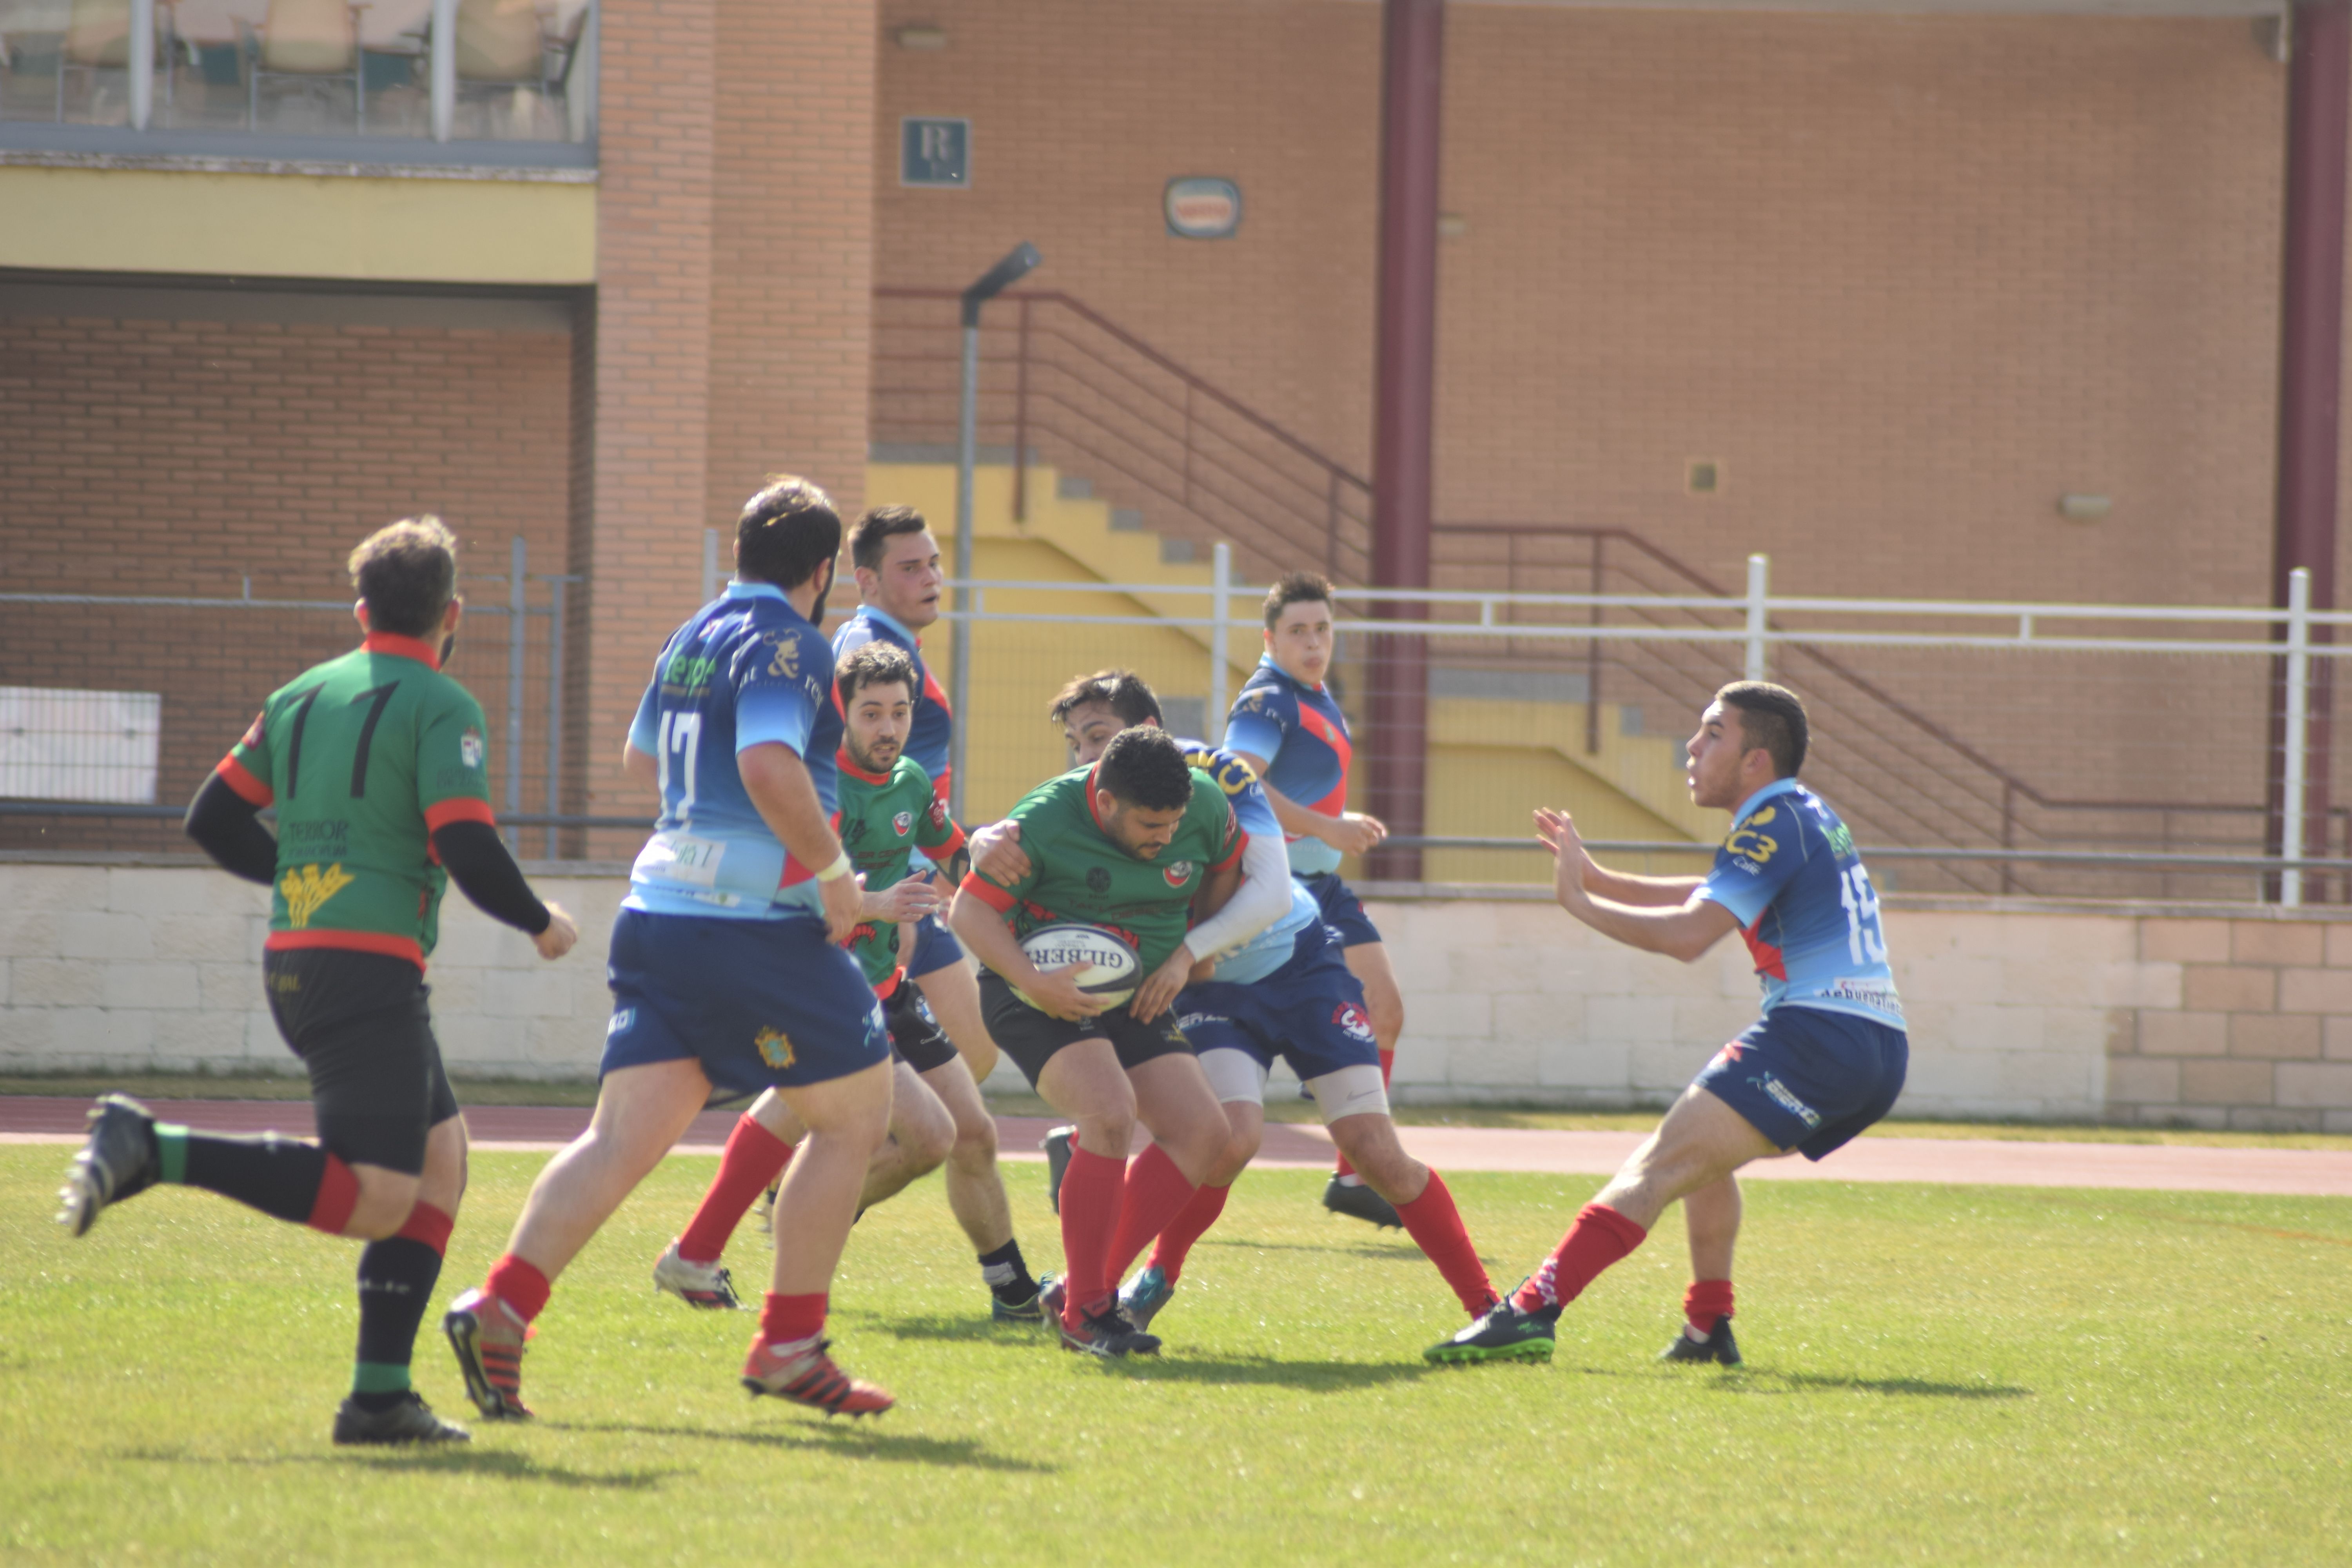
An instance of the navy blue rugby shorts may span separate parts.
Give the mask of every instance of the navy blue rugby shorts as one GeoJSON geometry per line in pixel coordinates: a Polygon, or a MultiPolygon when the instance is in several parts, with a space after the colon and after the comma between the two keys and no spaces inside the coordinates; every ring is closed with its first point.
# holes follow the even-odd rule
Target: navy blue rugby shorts
{"type": "Polygon", "coordinates": [[[1722,1049],[1693,1082],[1724,1100],[1783,1152],[1794,1149],[1816,1163],[1883,1118],[1896,1102],[1907,1071],[1907,1035],[1901,1029],[1857,1016],[1786,1005],[1769,1013],[1722,1049]]]}
{"type": "Polygon", "coordinates": [[[770,1087],[798,1087],[842,1078],[890,1058],[891,1044],[880,1002],[846,951],[827,941],[824,925],[813,916],[753,921],[624,910],[615,921],[608,960],[608,983],[614,998],[599,1076],[627,1067],[695,1058],[716,1088],[731,1095],[755,1094],[770,1087]]]}
{"type": "Polygon", "coordinates": [[[908,975],[916,979],[963,960],[965,953],[959,942],[937,914],[925,916],[916,923],[916,938],[913,953],[906,966],[908,975]]]}
{"type": "Polygon", "coordinates": [[[1297,878],[1318,902],[1325,926],[1332,934],[1332,939],[1342,948],[1381,942],[1383,938],[1365,912],[1358,897],[1335,871],[1297,878]]]}
{"type": "Polygon", "coordinates": [[[1223,1048],[1244,1051],[1269,1069],[1277,1058],[1286,1058],[1303,1083],[1350,1066],[1379,1067],[1379,1052],[1364,1004],[1362,985],[1346,965],[1340,949],[1320,930],[1310,926],[1299,933],[1291,960],[1256,983],[1242,984],[1212,981],[1186,988],[1176,1001],[1181,1027],[1196,1053],[1223,1048]]]}

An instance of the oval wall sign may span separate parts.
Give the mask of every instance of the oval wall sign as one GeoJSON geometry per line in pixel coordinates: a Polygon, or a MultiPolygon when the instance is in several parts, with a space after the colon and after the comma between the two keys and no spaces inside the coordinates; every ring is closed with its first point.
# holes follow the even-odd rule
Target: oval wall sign
{"type": "Polygon", "coordinates": [[[1174,237],[1202,239],[1229,237],[1237,230],[1242,216],[1242,196],[1236,183],[1218,177],[1182,177],[1168,181],[1163,196],[1163,210],[1168,232],[1174,237]]]}

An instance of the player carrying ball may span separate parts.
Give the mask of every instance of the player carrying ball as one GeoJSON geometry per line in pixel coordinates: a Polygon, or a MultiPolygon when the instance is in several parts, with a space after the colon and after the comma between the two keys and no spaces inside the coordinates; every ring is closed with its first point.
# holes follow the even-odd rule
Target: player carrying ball
{"type": "Polygon", "coordinates": [[[397,521],[369,537],[350,556],[362,647],[305,672],[276,693],[190,804],[186,831],[226,870],[274,889],[262,967],[273,1019],[310,1075],[319,1142],[222,1136],[154,1121],[134,1100],[110,1094],[92,1110],[90,1138],[69,1169],[63,1218],[81,1236],[103,1208],[160,1182],[199,1186],[324,1233],[362,1238],[357,1367],[332,1431],[339,1445],[462,1441],[468,1433],[434,1415],[411,1388],[413,1344],[437,1279],[466,1177],[467,1134],[432,1029],[424,977],[449,879],[490,916],[530,934],[541,958],[559,959],[577,939],[570,918],[535,897],[497,834],[488,798],[483,714],[474,698],[440,669],[460,616],[453,536],[432,516],[397,521]],[[274,803],[278,826],[274,837],[256,814],[274,803]]]}
{"type": "Polygon", "coordinates": [[[593,1124],[545,1166],[485,1284],[456,1300],[443,1321],[475,1405],[488,1417],[525,1416],[519,1372],[529,1326],[546,1305],[555,1279],[689,1126],[715,1086],[740,1095],[775,1089],[807,1131],[787,1173],[776,1213],[774,1273],[741,1382],[752,1392],[853,1416],[889,1408],[890,1394],[843,1374],[826,1352],[828,1290],[872,1157],[886,1137],[893,1091],[888,1040],[879,1003],[843,946],[861,915],[862,891],[831,825],[841,719],[831,700],[832,651],[817,630],[843,531],[830,497],[806,479],[779,475],[748,500],[738,521],[735,581],[677,629],[661,653],[625,745],[624,772],[660,793],[658,828],[636,859],[608,949],[613,999],[593,1124]]]}
{"type": "Polygon", "coordinates": [[[988,969],[981,984],[991,1033],[1045,1100],[1078,1127],[1059,1200],[1066,1274],[1046,1296],[1066,1347],[1108,1357],[1156,1352],[1160,1342],[1124,1320],[1114,1294],[1118,1270],[1187,1204],[1224,1146],[1231,1129],[1169,1006],[1199,961],[1256,932],[1236,918],[1187,931],[1192,910],[1222,906],[1239,881],[1246,839],[1219,784],[1188,765],[1181,748],[1161,731],[1134,728],[1114,737],[1093,765],[1074,770],[1031,791],[1012,811],[1030,871],[1007,882],[975,872],[964,879],[950,914],[954,931],[988,969]],[[1024,952],[1020,937],[1057,920],[1109,927],[1137,950],[1145,979],[1129,1000],[1111,1007],[1077,988],[1069,968],[1041,973],[1024,952]],[[1155,1141],[1129,1167],[1127,1152],[1139,1120],[1155,1141]]]}
{"type": "MultiPolygon", "coordinates": [[[[1395,1135],[1360,984],[1343,963],[1313,895],[1276,864],[1270,876],[1291,897],[1288,910],[1255,937],[1211,965],[1177,997],[1180,1023],[1233,1128],[1226,1147],[1188,1205],[1160,1232],[1150,1262],[1120,1291],[1121,1306],[1137,1327],[1147,1329],[1173,1295],[1191,1248],[1222,1215],[1233,1183],[1255,1155],[1263,1139],[1265,1089],[1274,1059],[1286,1058],[1310,1089],[1334,1142],[1387,1199],[1473,1318],[1493,1306],[1496,1294],[1441,1176],[1408,1155],[1395,1135]]],[[[1110,668],[1072,682],[1057,695],[1050,711],[1080,764],[1095,762],[1113,736],[1129,726],[1161,726],[1162,714],[1149,684],[1129,671],[1110,668]]],[[[1224,788],[1253,847],[1279,845],[1281,834],[1260,786],[1241,759],[1195,742],[1180,742],[1190,762],[1224,788]]],[[[974,868],[1009,881],[1027,873],[1016,826],[1000,823],[974,837],[974,868]]]]}
{"type": "Polygon", "coordinates": [[[1425,1352],[1434,1362],[1550,1356],[1559,1313],[1602,1271],[1639,1246],[1668,1204],[1683,1199],[1695,1280],[1685,1296],[1685,1324],[1662,1358],[1738,1364],[1731,1267],[1742,1207],[1735,1171],[1747,1163],[1796,1151],[1817,1162],[1863,1131],[1892,1109],[1906,1076],[1907,1042],[1874,889],[1846,828],[1829,806],[1796,779],[1808,745],[1807,714],[1796,694],[1773,684],[1742,681],[1721,689],[1688,744],[1688,782],[1695,805],[1729,810],[1732,825],[1706,879],[1641,877],[1607,871],[1591,861],[1566,813],[1537,811],[1538,836],[1556,853],[1556,894],[1569,912],[1597,931],[1634,947],[1694,962],[1734,929],[1747,941],[1764,986],[1763,1016],[1714,1058],[1570,1229],[1538,1270],[1477,1322],[1425,1352]]]}

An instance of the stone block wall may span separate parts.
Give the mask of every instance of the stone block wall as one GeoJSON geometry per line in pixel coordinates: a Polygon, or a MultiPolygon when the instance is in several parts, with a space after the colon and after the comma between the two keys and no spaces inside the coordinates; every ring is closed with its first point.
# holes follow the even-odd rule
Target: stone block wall
{"type": "MultiPolygon", "coordinates": [[[[1911,1070],[1898,1115],[2352,1131],[2352,914],[1993,902],[1890,897],[1884,918],[1912,1026],[1911,1070]]],[[[1743,947],[1729,942],[1689,965],[1600,940],[1533,889],[1388,887],[1367,889],[1405,994],[1408,1020],[1394,1074],[1399,1099],[1621,1107],[1664,1105],[1756,1014],[1757,984],[1743,947]]],[[[0,1073],[70,1069],[295,1071],[263,1005],[258,957],[267,921],[267,893],[207,868],[0,859],[0,1073]]],[[[579,918],[583,942],[563,962],[541,963],[528,942],[451,896],[430,975],[436,1027],[448,1065],[461,1074],[564,1080],[593,1077],[610,1006],[604,978],[604,944],[625,885],[618,867],[536,867],[534,884],[579,918]]],[[[990,1087],[1022,1087],[1007,1063],[990,1087]]]]}

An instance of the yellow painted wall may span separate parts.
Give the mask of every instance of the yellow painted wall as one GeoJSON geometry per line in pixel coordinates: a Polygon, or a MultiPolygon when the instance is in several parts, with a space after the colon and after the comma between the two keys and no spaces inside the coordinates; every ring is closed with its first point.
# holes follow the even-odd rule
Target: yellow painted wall
{"type": "Polygon", "coordinates": [[[596,278],[596,192],[593,184],[527,181],[355,177],[0,166],[0,268],[516,284],[583,284],[596,278]]]}
{"type": "MultiPolygon", "coordinates": [[[[1433,701],[1427,831],[1443,835],[1515,837],[1530,835],[1529,811],[1538,804],[1566,807],[1592,839],[1690,839],[1710,848],[1721,824],[1689,805],[1675,738],[1622,734],[1619,705],[1604,703],[1600,752],[1584,753],[1584,706],[1448,697],[1433,701]]],[[[982,608],[989,616],[1033,613],[1061,617],[1059,625],[984,621],[975,631],[974,682],[964,718],[969,740],[966,815],[989,821],[1066,762],[1058,733],[1043,717],[1049,698],[1068,678],[1115,664],[1137,669],[1164,697],[1208,698],[1207,632],[1186,627],[1086,625],[1074,617],[1205,615],[1205,594],[989,590],[982,608]]],[[[1212,573],[1205,563],[1162,563],[1158,534],[1111,531],[1107,502],[1056,497],[1055,469],[1030,470],[1025,523],[1012,521],[1012,469],[1000,464],[976,469],[974,566],[977,580],[1207,585],[1212,573]]],[[[911,504],[926,515],[952,563],[955,473],[950,464],[871,464],[865,492],[872,504],[911,504]]],[[[1539,881],[1549,879],[1549,861],[1538,852],[1443,851],[1430,855],[1423,873],[1433,881],[1539,881]]],[[[1244,626],[1230,633],[1226,695],[1236,693],[1259,658],[1259,639],[1244,626]]],[[[945,685],[951,678],[950,639],[944,623],[925,637],[925,654],[945,685]]],[[[1617,858],[1623,868],[1680,874],[1705,870],[1705,848],[1687,858],[1659,857],[1647,866],[1617,858]]]]}

